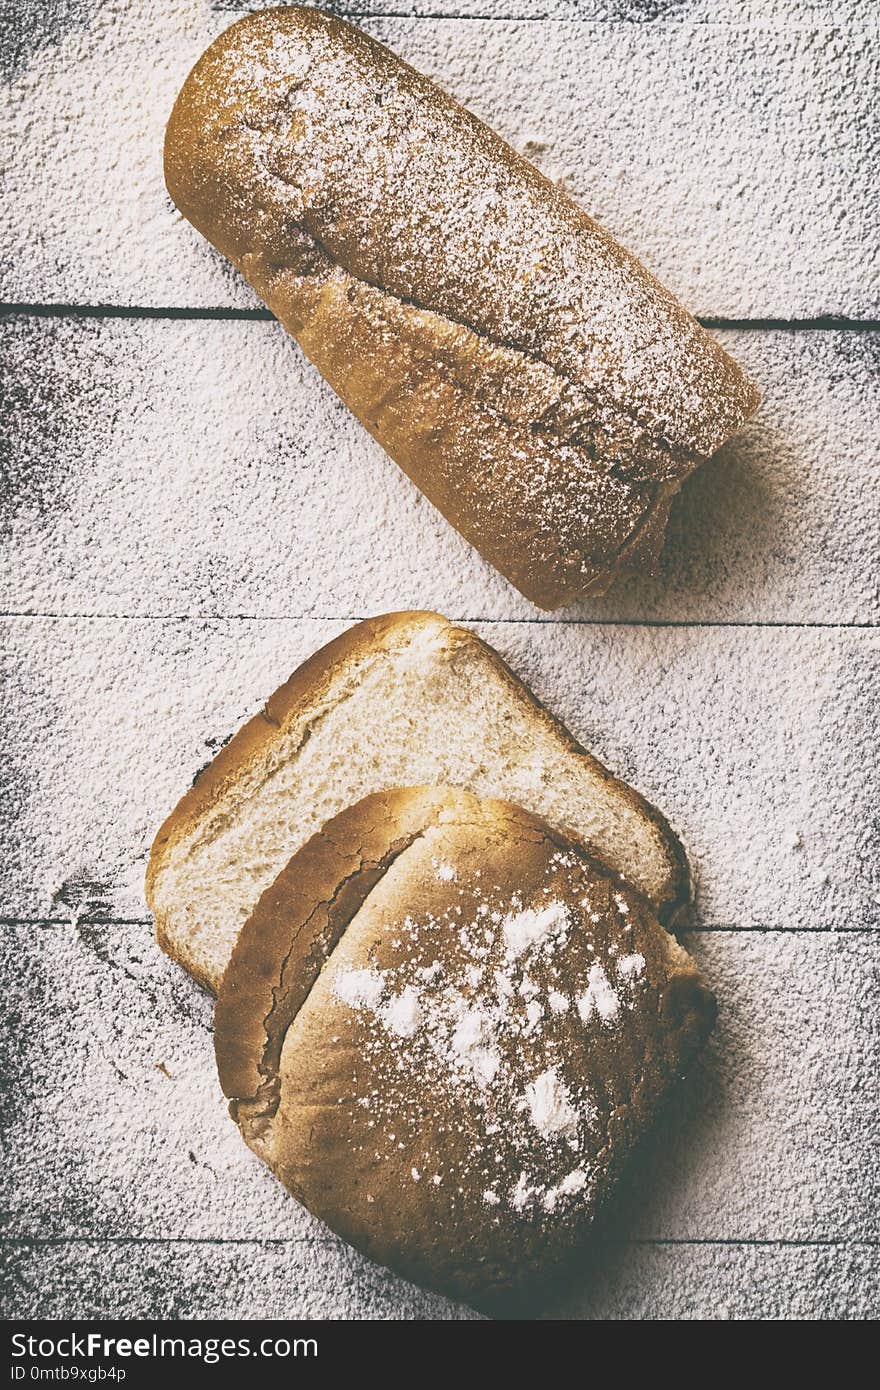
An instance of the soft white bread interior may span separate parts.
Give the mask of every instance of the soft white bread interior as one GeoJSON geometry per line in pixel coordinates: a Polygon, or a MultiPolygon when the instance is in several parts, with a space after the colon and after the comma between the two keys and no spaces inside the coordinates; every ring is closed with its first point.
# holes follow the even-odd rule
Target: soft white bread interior
{"type": "Polygon", "coordinates": [[[378,790],[403,786],[446,783],[523,806],[588,846],[591,853],[638,889],[667,923],[689,897],[688,867],[681,845],[661,815],[580,747],[484,642],[433,613],[407,612],[369,620],[347,631],[304,664],[218,755],[158,831],[147,872],[147,892],[161,946],[207,987],[216,993],[240,930],[259,898],[290,858],[320,826],[345,807],[378,790]]]}
{"type": "Polygon", "coordinates": [[[551,1275],[577,1247],[671,1083],[687,1066],[713,1026],[715,1003],[693,960],[662,928],[646,901],[544,821],[506,802],[481,800],[453,787],[417,787],[376,793],[340,813],[305,844],[267,889],[241,932],[220,989],[215,1016],[215,1045],[221,1083],[245,1139],[293,1193],[348,1241],[408,1277],[484,1307],[500,1304],[551,1275]]]}

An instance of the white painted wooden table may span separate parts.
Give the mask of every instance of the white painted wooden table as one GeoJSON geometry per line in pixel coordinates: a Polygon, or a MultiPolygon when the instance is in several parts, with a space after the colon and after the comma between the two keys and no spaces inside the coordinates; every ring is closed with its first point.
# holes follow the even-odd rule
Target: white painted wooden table
{"type": "Polygon", "coordinates": [[[746,433],[688,485],[673,518],[662,574],[555,617],[540,615],[473,554],[362,432],[240,282],[171,210],[160,179],[162,125],[188,65],[235,12],[209,0],[62,0],[18,8],[3,39],[9,168],[3,221],[4,485],[4,784],[0,873],[5,1044],[2,1282],[5,1315],[470,1317],[354,1255],[292,1201],[238,1141],[213,1077],[210,1002],[154,947],[140,883],[155,826],[222,739],[317,645],[366,613],[429,605],[479,628],[596,754],[663,806],[693,855],[700,893],[688,941],[719,993],[718,1034],[634,1170],[613,1226],[550,1317],[869,1317],[879,1313],[877,738],[877,430],[880,357],[876,98],[880,52],[873,0],[408,0],[359,4],[365,26],[452,90],[569,188],[715,328],[761,383],[767,400],[746,433]]]}

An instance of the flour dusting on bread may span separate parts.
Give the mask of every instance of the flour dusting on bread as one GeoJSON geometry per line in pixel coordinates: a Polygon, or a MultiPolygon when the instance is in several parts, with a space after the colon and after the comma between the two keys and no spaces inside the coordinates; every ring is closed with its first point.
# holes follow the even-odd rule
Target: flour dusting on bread
{"type": "Polygon", "coordinates": [[[415,1279],[463,1296],[487,1297],[546,1270],[582,1238],[667,1089],[705,1039],[714,1018],[712,999],[693,961],[661,927],[644,899],[555,828],[511,803],[479,798],[454,787],[420,787],[378,792],[341,812],[293,856],[246,923],[218,996],[215,1039],[221,1080],[245,1139],[292,1191],[345,1238],[415,1279]],[[455,871],[440,878],[438,863],[455,871]]]}
{"type": "Polygon", "coordinates": [[[744,422],[759,399],[744,373],[660,284],[562,191],[438,87],[353,26],[310,9],[251,15],[216,40],[187,80],[172,114],[166,139],[166,181],[182,212],[237,265],[360,420],[460,531],[530,599],[550,609],[606,587],[621,567],[649,564],[659,551],[672,495],[690,472],[744,422]]]}
{"type": "MultiPolygon", "coordinates": [[[[485,1129],[460,1168],[445,1167],[438,1153],[423,1154],[409,1172],[417,1182],[426,1163],[439,1169],[440,1182],[489,1181],[490,1204],[523,1216],[536,1210],[561,1212],[569,1199],[580,1198],[590,1186],[590,1152],[599,1120],[596,1101],[588,1086],[567,1076],[565,1056],[553,1021],[569,1007],[560,985],[575,994],[586,983],[582,998],[598,1001],[579,1012],[586,1026],[596,1011],[606,1025],[617,1020],[622,1007],[631,1011],[638,1003],[636,987],[629,987],[623,998],[614,993],[599,961],[593,961],[584,977],[573,976],[566,948],[571,930],[582,932],[580,913],[601,920],[601,892],[596,900],[581,898],[577,915],[558,896],[530,907],[516,900],[506,914],[484,901],[464,920],[455,898],[447,912],[387,923],[395,948],[418,955],[420,942],[433,939],[442,957],[444,933],[454,931],[457,941],[454,968],[436,958],[429,967],[406,964],[392,969],[333,967],[333,993],[343,1006],[358,1012],[368,1029],[361,1049],[375,1064],[379,1084],[360,1102],[370,1113],[376,1163],[389,1159],[406,1125],[406,1094],[413,1071],[441,1077],[443,1086],[466,1091],[486,1113],[485,1129]],[[548,1147],[576,1157],[581,1165],[555,1182],[540,1181],[534,1171],[535,1135],[548,1147]],[[523,1069],[518,1048],[509,1044],[519,1038],[546,1052],[553,1064],[523,1069]],[[510,1163],[511,1143],[521,1165],[514,1181],[500,1178],[510,1163]]],[[[630,983],[645,970],[645,957],[635,952],[619,961],[616,972],[630,983]]],[[[549,861],[551,873],[577,868],[577,857],[560,852],[549,861]]],[[[618,892],[614,908],[623,924],[630,905],[618,892]]],[[[458,879],[458,870],[440,880],[448,884],[458,879]]]]}

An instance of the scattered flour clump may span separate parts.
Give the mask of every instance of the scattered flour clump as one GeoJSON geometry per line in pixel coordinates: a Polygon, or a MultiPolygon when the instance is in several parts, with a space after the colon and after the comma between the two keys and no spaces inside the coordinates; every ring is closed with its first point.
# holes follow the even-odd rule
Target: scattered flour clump
{"type": "Polygon", "coordinates": [[[533,1202],[538,1190],[530,1183],[526,1173],[521,1173],[509,1197],[510,1205],[515,1212],[522,1213],[529,1204],[533,1202]]]}
{"type": "Polygon", "coordinates": [[[384,979],[380,973],[370,969],[351,969],[338,973],[334,982],[334,991],[340,999],[354,1009],[373,1009],[378,1004],[385,990],[384,979]]]}
{"type": "Polygon", "coordinates": [[[491,1044],[493,1033],[491,1021],[483,1011],[468,1007],[462,998],[456,1009],[457,1018],[451,1041],[452,1051],[472,1074],[479,1085],[488,1085],[494,1080],[501,1062],[500,1054],[491,1044]]]}
{"type": "Polygon", "coordinates": [[[602,966],[597,962],[591,966],[588,976],[588,987],[585,993],[580,996],[577,1002],[580,1015],[584,1023],[589,1022],[595,1012],[605,1024],[615,1021],[619,1011],[620,1000],[610,983],[602,966]]]}
{"type": "Polygon", "coordinates": [[[508,915],[503,922],[502,931],[509,954],[515,958],[539,944],[544,944],[561,936],[568,926],[568,910],[564,903],[557,900],[539,911],[528,909],[508,915]]]}
{"type": "Polygon", "coordinates": [[[544,1138],[549,1139],[560,1137],[571,1140],[577,1139],[578,1123],[578,1114],[573,1104],[567,1087],[553,1068],[549,1068],[526,1087],[525,1098],[533,1125],[544,1138]]]}
{"type": "Polygon", "coordinates": [[[616,968],[618,976],[625,980],[633,980],[643,974],[646,964],[644,956],[638,952],[619,958],[616,968]]]}
{"type": "Polygon", "coordinates": [[[526,1007],[526,1021],[527,1030],[534,1030],[540,1023],[544,1016],[544,1011],[542,1005],[536,1000],[530,1000],[526,1007]]]}
{"type": "Polygon", "coordinates": [[[384,1024],[390,1031],[401,1037],[411,1037],[418,1029],[422,1020],[422,1012],[418,992],[411,986],[406,986],[401,993],[393,996],[383,1011],[381,1017],[384,1024]]]}
{"type": "Polygon", "coordinates": [[[542,1198],[542,1204],[545,1211],[552,1212],[558,1204],[561,1198],[581,1193],[587,1186],[589,1180],[587,1172],[580,1168],[574,1170],[565,1176],[559,1183],[545,1191],[542,1198]]]}

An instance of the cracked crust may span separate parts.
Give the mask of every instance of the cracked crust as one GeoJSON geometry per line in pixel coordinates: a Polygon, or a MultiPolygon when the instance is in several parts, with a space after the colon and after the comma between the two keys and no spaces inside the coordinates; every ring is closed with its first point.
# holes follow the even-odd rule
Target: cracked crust
{"type": "Polygon", "coordinates": [[[282,1044],[287,1030],[350,921],[394,859],[450,806],[463,805],[461,797],[444,789],[418,788],[377,793],[336,817],[302,847],[262,897],[239,936],[219,991],[216,1009],[215,1049],[221,1085],[227,1096],[270,1106],[277,1098],[275,1088],[282,1044]]]}
{"type": "MultiPolygon", "coordinates": [[[[291,1191],[344,1238],[411,1279],[490,1308],[551,1273],[577,1247],[673,1079],[685,1068],[712,1028],[715,1003],[691,958],[660,927],[646,902],[545,822],[508,803],[477,799],[457,789],[420,787],[374,794],[334,818],[296,854],[262,898],[241,934],[221,987],[216,1008],[215,1045],[221,1084],[245,1139],[291,1191]],[[511,1028],[501,1040],[501,1078],[490,1093],[477,1096],[429,1053],[376,1025],[333,993],[339,970],[370,969],[401,981],[418,981],[428,961],[442,982],[458,978],[467,956],[461,930],[487,907],[500,912],[545,904],[549,895],[565,902],[571,929],[562,956],[528,958],[527,978],[540,989],[573,990],[591,961],[601,960],[610,974],[620,954],[641,953],[645,974],[613,1027],[572,1008],[543,1025],[539,1036],[511,1028]],[[577,1151],[524,1130],[518,1096],[550,1063],[563,1067],[570,1094],[583,1094],[596,1109],[577,1151]],[[545,1193],[575,1166],[591,1174],[589,1188],[550,1211],[539,1201],[520,1211],[507,1200],[526,1171],[545,1193]],[[489,1206],[483,1197],[488,1183],[499,1201],[489,1206]]],[[[479,1008],[492,996],[491,971],[470,990],[469,1007],[479,1008]]]]}
{"type": "Polygon", "coordinates": [[[311,9],[288,8],[249,16],[231,27],[204,54],[181,91],[168,125],[165,149],[166,183],[181,212],[241,270],[353,412],[449,520],[528,597],[547,609],[606,587],[620,568],[651,565],[659,552],[670,500],[686,475],[723,442],[757,406],[759,395],[740,369],[656,281],[560,190],[435,85],[351,25],[311,9]]]}
{"type": "MultiPolygon", "coordinates": [[[[146,899],[154,915],[159,946],[214,993],[219,982],[195,968],[185,937],[173,914],[160,905],[158,887],[175,846],[191,835],[201,833],[238,782],[260,763],[270,764],[291,723],[321,706],[340,674],[363,659],[393,651],[397,645],[423,633],[435,633],[450,651],[473,644],[490,658],[510,699],[525,706],[531,719],[557,739],[617,803],[622,814],[632,814],[647,828],[663,869],[655,880],[636,884],[651,901],[662,921],[671,926],[691,900],[690,868],[681,842],[658,810],[599,763],[537,699],[490,645],[467,629],[454,625],[440,615],[425,611],[406,611],[370,618],[348,629],[305,661],[199,774],[193,785],[162,824],[153,842],[146,874],[146,899]]],[[[609,867],[617,872],[622,865],[610,863],[609,867]]]]}

